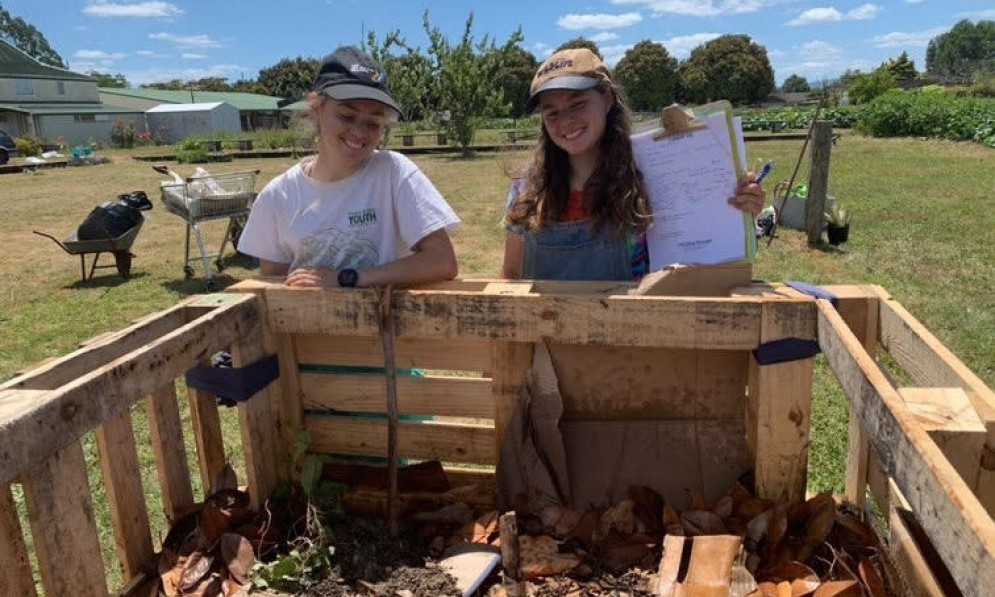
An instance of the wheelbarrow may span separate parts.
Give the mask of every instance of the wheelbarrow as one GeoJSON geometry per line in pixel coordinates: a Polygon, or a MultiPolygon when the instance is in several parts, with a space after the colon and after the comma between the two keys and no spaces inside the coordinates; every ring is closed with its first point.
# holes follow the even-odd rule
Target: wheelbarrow
{"type": "Polygon", "coordinates": [[[92,279],[96,269],[115,268],[122,277],[126,279],[130,277],[132,255],[130,249],[136,238],[144,222],[144,218],[140,218],[133,227],[114,238],[83,240],[78,239],[76,232],[61,241],[52,235],[34,230],[35,234],[49,238],[67,253],[71,255],[79,255],[81,267],[81,281],[92,279]],[[98,265],[100,255],[105,252],[114,254],[115,264],[98,265]],[[86,255],[93,255],[92,263],[87,274],[86,255]]]}

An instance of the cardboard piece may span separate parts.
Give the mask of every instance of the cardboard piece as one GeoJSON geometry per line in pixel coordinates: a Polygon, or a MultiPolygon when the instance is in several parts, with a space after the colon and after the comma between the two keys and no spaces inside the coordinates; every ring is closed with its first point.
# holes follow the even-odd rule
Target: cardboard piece
{"type": "Polygon", "coordinates": [[[686,296],[713,297],[730,296],[732,289],[751,285],[753,274],[752,263],[746,262],[710,265],[689,265],[675,264],[645,276],[637,287],[629,291],[629,295],[662,296],[686,296]]]}
{"type": "Polygon", "coordinates": [[[439,563],[439,567],[454,578],[458,589],[463,590],[463,597],[474,595],[483,583],[490,575],[501,560],[500,554],[497,548],[491,546],[475,544],[462,544],[448,549],[439,563]]]}

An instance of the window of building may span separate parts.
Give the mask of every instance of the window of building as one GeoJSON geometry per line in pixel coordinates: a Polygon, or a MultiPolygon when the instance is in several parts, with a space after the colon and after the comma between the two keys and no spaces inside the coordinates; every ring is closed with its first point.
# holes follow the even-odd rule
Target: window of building
{"type": "Polygon", "coordinates": [[[74,117],[74,122],[79,123],[94,123],[96,120],[94,114],[75,114],[74,117]]]}
{"type": "Polygon", "coordinates": [[[34,86],[34,82],[30,80],[15,80],[15,94],[23,96],[31,96],[35,95],[34,86]]]}
{"type": "Polygon", "coordinates": [[[57,94],[61,96],[62,96],[66,95],[65,82],[61,81],[57,81],[57,94]]]}

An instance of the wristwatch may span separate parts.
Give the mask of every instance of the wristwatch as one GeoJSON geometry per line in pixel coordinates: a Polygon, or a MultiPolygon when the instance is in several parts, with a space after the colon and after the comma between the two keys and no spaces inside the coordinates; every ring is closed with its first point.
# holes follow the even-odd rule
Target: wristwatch
{"type": "Polygon", "coordinates": [[[346,268],[339,271],[337,278],[338,286],[345,288],[352,288],[356,286],[358,281],[358,272],[354,269],[350,268],[346,268]]]}

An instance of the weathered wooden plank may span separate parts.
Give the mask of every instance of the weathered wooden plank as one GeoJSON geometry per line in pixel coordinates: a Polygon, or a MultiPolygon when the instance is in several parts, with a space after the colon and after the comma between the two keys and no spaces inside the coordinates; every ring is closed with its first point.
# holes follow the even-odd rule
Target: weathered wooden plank
{"type": "Polygon", "coordinates": [[[889,512],[889,552],[905,583],[903,594],[913,597],[943,597],[959,593],[948,572],[916,521],[913,513],[909,510],[909,506],[894,482],[889,481],[888,485],[890,493],[889,502],[895,505],[889,512]]]}
{"type": "MultiPolygon", "coordinates": [[[[258,508],[263,504],[281,477],[278,468],[291,466],[290,458],[283,455],[280,449],[280,427],[284,424],[278,414],[281,395],[279,382],[272,382],[237,407],[244,452],[248,485],[253,507],[258,508]]],[[[263,331],[260,326],[232,346],[233,368],[245,367],[270,354],[264,344],[263,331]]],[[[297,373],[292,371],[287,374],[297,373]]]]}
{"type": "Polygon", "coordinates": [[[33,597],[37,594],[25,542],[16,507],[9,486],[5,484],[0,488],[0,571],[0,595],[33,597]]]}
{"type": "Polygon", "coordinates": [[[962,591],[971,595],[985,594],[995,583],[995,524],[968,486],[948,462],[920,424],[905,413],[901,398],[828,301],[819,301],[819,339],[827,360],[841,384],[887,474],[894,479],[962,591]]]}
{"type": "Polygon", "coordinates": [[[974,487],[977,482],[986,436],[986,429],[977,414],[973,409],[963,389],[959,388],[899,388],[899,394],[904,401],[908,409],[923,427],[968,485],[974,487]]]}
{"type": "Polygon", "coordinates": [[[165,515],[169,521],[175,522],[180,514],[188,511],[194,501],[179,409],[175,384],[171,383],[150,394],[146,401],[146,410],[150,428],[150,436],[165,515]]]}
{"type": "MultiPolygon", "coordinates": [[[[758,342],[761,299],[753,297],[709,298],[610,296],[597,298],[579,295],[507,295],[410,290],[396,292],[394,307],[397,337],[456,338],[527,342],[536,342],[545,338],[555,342],[620,346],[624,345],[741,350],[755,348],[758,342]]],[[[376,302],[370,290],[346,291],[334,289],[291,289],[278,285],[265,287],[269,328],[278,333],[314,333],[344,335],[376,336],[376,302]]],[[[787,306],[790,301],[778,301],[787,306]]]]}
{"type": "Polygon", "coordinates": [[[142,347],[167,333],[177,329],[187,322],[185,301],[174,306],[136,324],[115,332],[108,332],[88,341],[79,349],[62,357],[47,360],[40,366],[32,368],[24,374],[0,385],[0,389],[8,388],[39,389],[51,390],[75,380],[134,350],[142,347]]]}
{"type": "MultiPolygon", "coordinates": [[[[494,418],[494,408],[491,380],[487,378],[436,376],[418,377],[397,377],[398,408],[400,413],[487,419],[494,418]]],[[[363,412],[386,413],[386,394],[385,381],[383,375],[365,375],[301,373],[300,378],[303,408],[307,410],[328,409],[349,412],[363,412]]]]}
{"type": "MultiPolygon", "coordinates": [[[[495,464],[495,443],[493,426],[482,424],[450,424],[434,422],[413,423],[401,421],[398,430],[399,454],[401,458],[483,464],[495,464]]],[[[354,417],[336,417],[312,415],[305,417],[305,425],[310,433],[312,450],[321,453],[386,457],[387,449],[387,419],[366,419],[354,417]]]]}
{"type": "Polygon", "coordinates": [[[134,578],[151,567],[154,557],[149,522],[130,411],[126,410],[97,428],[96,435],[98,451],[116,544],[118,555],[126,581],[134,578]]]}
{"type": "Polygon", "coordinates": [[[0,482],[7,482],[15,475],[49,456],[128,407],[136,401],[171,382],[194,363],[246,335],[252,328],[261,324],[261,313],[253,296],[239,296],[238,300],[209,312],[196,320],[181,326],[150,342],[32,400],[0,400],[0,482]]]}
{"type": "Polygon", "coordinates": [[[500,454],[501,445],[518,403],[522,390],[526,385],[532,365],[534,352],[534,344],[522,342],[493,342],[492,347],[492,363],[490,367],[492,378],[492,403],[495,432],[495,454],[500,454]]]}
{"type": "Polygon", "coordinates": [[[44,591],[48,595],[63,595],[105,597],[108,593],[87,474],[83,450],[79,442],[74,442],[33,465],[22,477],[32,534],[44,591]]]}
{"type": "MultiPolygon", "coordinates": [[[[861,343],[867,353],[873,357],[877,351],[878,324],[880,307],[877,295],[873,286],[846,285],[844,286],[827,286],[826,289],[837,297],[839,314],[861,343]]],[[[847,499],[857,506],[863,506],[865,499],[870,454],[868,441],[855,414],[851,412],[848,418],[848,444],[844,488],[847,499]]]]}
{"type": "MultiPolygon", "coordinates": [[[[814,359],[808,358],[773,364],[760,365],[752,355],[749,361],[749,394],[747,402],[747,435],[754,459],[754,471],[758,496],[777,501],[804,501],[807,477],[807,462],[811,417],[812,376],[814,359]]],[[[784,305],[774,301],[764,303],[761,336],[761,343],[771,342],[787,338],[806,338],[815,324],[815,317],[810,302],[784,305]]]]}
{"type": "Polygon", "coordinates": [[[918,386],[931,387],[962,387],[987,429],[986,454],[982,461],[977,485],[972,487],[990,514],[995,515],[995,391],[987,387],[982,380],[963,364],[954,354],[899,303],[878,287],[876,291],[880,297],[881,307],[881,322],[880,339],[882,345],[918,386]]]}
{"type": "MultiPolygon", "coordinates": [[[[480,340],[411,338],[395,338],[395,362],[397,367],[444,370],[485,371],[490,367],[491,349],[489,342],[480,340]]],[[[306,334],[292,334],[298,361],[303,364],[320,365],[383,367],[384,363],[382,346],[379,337],[335,336],[306,334]]]]}
{"type": "Polygon", "coordinates": [[[549,348],[563,398],[564,418],[572,420],[613,420],[742,419],[747,377],[747,354],[742,351],[711,351],[638,347],[614,347],[550,344],[549,348]]]}
{"type": "MultiPolygon", "coordinates": [[[[204,495],[208,495],[216,477],[224,468],[227,463],[218,407],[214,396],[204,391],[191,388],[187,388],[188,401],[190,409],[191,425],[197,452],[198,469],[200,473],[204,495]]],[[[206,359],[202,364],[210,362],[206,359]]]]}

